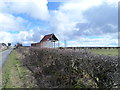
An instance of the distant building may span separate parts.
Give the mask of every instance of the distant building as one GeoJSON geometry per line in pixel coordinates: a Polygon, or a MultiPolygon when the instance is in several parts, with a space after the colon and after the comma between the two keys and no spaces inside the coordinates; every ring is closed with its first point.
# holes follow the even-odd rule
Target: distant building
{"type": "Polygon", "coordinates": [[[31,46],[34,47],[48,48],[54,48],[59,47],[59,43],[57,43],[55,42],[59,41],[57,37],[53,34],[48,34],[50,35],[45,35],[40,42],[36,43],[32,43],[31,46]]]}
{"type": "Polygon", "coordinates": [[[0,50],[2,50],[7,49],[7,45],[4,43],[0,43],[0,50]]]}

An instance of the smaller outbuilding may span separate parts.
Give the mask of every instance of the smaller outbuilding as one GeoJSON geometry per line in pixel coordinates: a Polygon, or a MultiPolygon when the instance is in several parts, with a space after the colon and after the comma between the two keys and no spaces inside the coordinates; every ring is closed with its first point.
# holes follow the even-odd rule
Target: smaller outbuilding
{"type": "Polygon", "coordinates": [[[46,35],[42,38],[40,42],[36,43],[32,43],[31,46],[34,47],[47,48],[54,48],[59,47],[59,41],[57,37],[53,34],[50,34],[46,35]]]}
{"type": "Polygon", "coordinates": [[[7,45],[4,43],[0,43],[0,50],[2,50],[7,49],[7,45]]]}

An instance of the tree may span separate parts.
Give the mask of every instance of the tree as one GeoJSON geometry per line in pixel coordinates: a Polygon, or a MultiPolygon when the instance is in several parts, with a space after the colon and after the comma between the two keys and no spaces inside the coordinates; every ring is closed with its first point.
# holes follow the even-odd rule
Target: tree
{"type": "Polygon", "coordinates": [[[21,44],[21,43],[17,43],[16,48],[24,46],[21,44]]]}
{"type": "Polygon", "coordinates": [[[11,46],[11,43],[8,43],[8,46],[11,46]]]}

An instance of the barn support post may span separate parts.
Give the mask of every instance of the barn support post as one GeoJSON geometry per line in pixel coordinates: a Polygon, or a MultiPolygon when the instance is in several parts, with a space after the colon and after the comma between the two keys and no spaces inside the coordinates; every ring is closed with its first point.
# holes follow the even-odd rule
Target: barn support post
{"type": "Polygon", "coordinates": [[[53,42],[53,48],[55,48],[55,42],[53,42]]]}
{"type": "Polygon", "coordinates": [[[55,47],[55,41],[54,43],[54,49],[55,47]]]}
{"type": "Polygon", "coordinates": [[[58,40],[58,49],[60,46],[60,42],[58,40]]]}
{"type": "Polygon", "coordinates": [[[66,49],[67,45],[66,40],[64,40],[64,46],[66,49]]]}

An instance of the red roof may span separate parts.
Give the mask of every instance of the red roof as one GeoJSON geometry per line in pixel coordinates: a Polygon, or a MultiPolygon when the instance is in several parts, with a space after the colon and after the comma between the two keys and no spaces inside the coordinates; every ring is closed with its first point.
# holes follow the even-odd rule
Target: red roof
{"type": "Polygon", "coordinates": [[[55,35],[53,34],[48,34],[50,35],[45,35],[40,42],[36,43],[32,43],[31,46],[35,46],[41,43],[41,42],[51,40],[51,38],[55,41],[53,42],[58,41],[59,41],[55,35]]]}
{"type": "Polygon", "coordinates": [[[50,37],[54,34],[48,34],[50,35],[45,35],[41,41],[39,42],[46,41],[49,39],[50,39],[50,37]]]}

